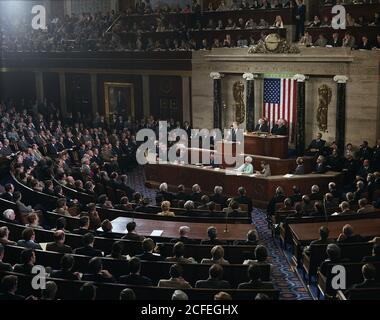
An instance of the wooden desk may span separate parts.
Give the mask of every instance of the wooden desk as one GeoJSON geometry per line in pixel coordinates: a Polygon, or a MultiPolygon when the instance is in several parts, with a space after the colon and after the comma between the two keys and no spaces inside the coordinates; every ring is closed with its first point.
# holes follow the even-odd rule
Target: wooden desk
{"type": "MultiPolygon", "coordinates": [[[[261,170],[261,161],[266,161],[270,166],[272,175],[284,175],[288,173],[294,172],[296,165],[296,159],[294,158],[281,159],[276,157],[262,156],[253,154],[245,153],[243,157],[248,156],[252,157],[253,161],[252,163],[255,170],[261,170]]],[[[216,150],[205,149],[197,148],[188,148],[188,163],[194,164],[199,163],[203,163],[203,158],[206,163],[210,158],[211,153],[215,155],[220,154],[224,154],[226,143],[217,143],[216,150]]],[[[314,157],[303,156],[304,161],[305,173],[311,173],[314,165],[314,157]]],[[[222,155],[222,162],[221,167],[223,168],[234,167],[235,165],[226,164],[222,155]]],[[[232,154],[236,156],[236,148],[232,142],[232,154]]]]}
{"type": "MultiPolygon", "coordinates": [[[[326,225],[326,222],[314,222],[312,223],[298,223],[289,225],[293,240],[293,259],[298,265],[301,261],[301,259],[303,248],[312,241],[319,238],[319,228],[324,225],[326,225]]],[[[346,224],[352,225],[355,233],[360,235],[365,238],[372,238],[376,236],[380,236],[380,218],[369,218],[367,219],[356,219],[327,222],[329,223],[327,225],[330,231],[330,239],[337,239],[342,230],[343,226],[346,224]]]]}
{"type": "Polygon", "coordinates": [[[281,186],[287,194],[291,195],[293,184],[300,187],[301,193],[306,194],[310,193],[311,186],[315,184],[319,185],[322,192],[327,192],[329,182],[341,183],[343,177],[340,173],[332,172],[328,172],[324,174],[309,174],[297,176],[284,177],[283,175],[272,176],[264,178],[264,177],[248,175],[239,175],[235,172],[229,171],[233,175],[226,175],[227,170],[222,169],[218,170],[205,168],[192,165],[178,165],[166,163],[160,164],[148,164],[144,166],[145,170],[146,182],[156,189],[162,182],[167,182],[172,191],[180,184],[184,184],[188,188],[197,183],[201,186],[202,191],[206,193],[212,193],[215,185],[223,186],[224,193],[230,196],[236,196],[238,188],[241,186],[245,187],[247,191],[247,195],[253,199],[255,205],[264,209],[272,197],[277,187],[281,186]]]}
{"type": "Polygon", "coordinates": [[[252,154],[277,158],[284,159],[288,158],[288,136],[279,136],[265,135],[253,133],[245,133],[244,136],[244,153],[248,154],[252,154]]]}
{"type": "MultiPolygon", "coordinates": [[[[380,236],[380,218],[376,218],[372,219],[364,219],[352,220],[334,221],[328,223],[328,227],[330,231],[330,238],[336,239],[342,231],[342,229],[345,224],[349,224],[353,226],[355,233],[359,234],[364,237],[371,237],[380,236]]],[[[314,240],[319,238],[319,229],[322,225],[326,225],[326,222],[313,222],[315,223],[310,223],[290,224],[289,226],[293,235],[295,240],[301,242],[299,243],[307,244],[314,240]]]]}
{"type": "MultiPolygon", "coordinates": [[[[137,225],[136,232],[144,236],[149,237],[153,230],[163,230],[161,237],[166,238],[179,238],[179,228],[184,225],[190,227],[190,238],[198,240],[207,239],[207,228],[211,225],[207,223],[199,223],[191,222],[182,223],[184,222],[165,221],[165,223],[161,223],[156,220],[134,219],[137,225]]],[[[235,240],[242,240],[246,239],[247,232],[252,229],[254,229],[254,226],[250,224],[240,224],[228,225],[229,232],[224,233],[225,224],[219,223],[212,224],[217,228],[218,234],[218,238],[222,240],[232,241],[235,240]]],[[[112,221],[113,232],[120,233],[127,233],[126,226],[128,222],[133,220],[131,218],[119,217],[112,221]]]]}

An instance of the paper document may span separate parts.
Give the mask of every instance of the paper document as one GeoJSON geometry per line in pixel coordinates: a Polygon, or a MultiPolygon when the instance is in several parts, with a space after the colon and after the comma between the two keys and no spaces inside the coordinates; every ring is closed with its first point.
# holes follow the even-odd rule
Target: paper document
{"type": "Polygon", "coordinates": [[[151,234],[149,235],[152,236],[158,237],[161,236],[163,234],[163,230],[153,230],[151,234]]]}

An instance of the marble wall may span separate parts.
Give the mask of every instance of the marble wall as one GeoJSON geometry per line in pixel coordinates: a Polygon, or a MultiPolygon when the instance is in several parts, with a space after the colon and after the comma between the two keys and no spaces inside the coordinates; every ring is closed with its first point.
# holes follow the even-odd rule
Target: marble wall
{"type": "MultiPolygon", "coordinates": [[[[325,83],[332,91],[332,98],[329,106],[327,131],[322,133],[326,140],[331,141],[335,140],[336,116],[336,90],[337,84],[333,80],[334,75],[344,75],[348,77],[346,107],[346,142],[358,144],[367,139],[372,145],[380,134],[380,82],[379,77],[380,51],[353,51],[343,48],[303,48],[300,54],[292,55],[249,55],[246,49],[217,49],[210,52],[193,52],[192,93],[193,126],[201,128],[210,128],[212,124],[212,80],[209,76],[210,72],[219,72],[223,74],[222,85],[222,98],[228,107],[233,103],[232,86],[235,81],[241,80],[243,72],[250,72],[260,75],[255,82],[255,119],[260,116],[262,108],[263,80],[260,76],[265,73],[273,73],[304,74],[309,77],[306,82],[306,144],[314,137],[319,130],[316,118],[319,101],[318,88],[325,83]]],[[[225,124],[229,125],[233,118],[232,109],[227,107],[224,114],[225,124]]]]}

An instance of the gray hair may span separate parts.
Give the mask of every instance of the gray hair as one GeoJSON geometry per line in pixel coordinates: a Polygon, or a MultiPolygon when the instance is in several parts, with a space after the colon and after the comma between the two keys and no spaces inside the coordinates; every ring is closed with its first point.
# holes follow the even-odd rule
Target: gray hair
{"type": "Polygon", "coordinates": [[[3,213],[3,215],[6,219],[11,220],[11,216],[15,214],[15,213],[13,209],[6,209],[3,213]]]}
{"type": "Polygon", "coordinates": [[[223,187],[221,186],[215,186],[214,189],[214,193],[217,194],[222,194],[223,190],[223,187]]]}
{"type": "Polygon", "coordinates": [[[311,192],[314,193],[320,192],[319,191],[319,186],[317,185],[313,185],[311,188],[311,192]]]}
{"type": "Polygon", "coordinates": [[[194,207],[194,202],[190,200],[186,201],[184,205],[184,209],[189,210],[194,209],[195,205],[194,207]]]}
{"type": "Polygon", "coordinates": [[[168,186],[167,183],[163,182],[165,183],[161,183],[159,187],[159,190],[162,191],[167,191],[168,190],[168,186]]]}
{"type": "Polygon", "coordinates": [[[195,192],[196,192],[200,191],[200,187],[199,184],[194,184],[192,187],[192,191],[195,192]]]}
{"type": "Polygon", "coordinates": [[[184,292],[181,290],[175,290],[172,296],[172,300],[189,300],[188,295],[184,292]]]}

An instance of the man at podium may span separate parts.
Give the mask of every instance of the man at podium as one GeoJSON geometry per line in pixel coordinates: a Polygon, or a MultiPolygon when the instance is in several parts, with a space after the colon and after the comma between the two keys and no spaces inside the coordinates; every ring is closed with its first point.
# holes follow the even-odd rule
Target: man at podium
{"type": "Polygon", "coordinates": [[[258,123],[255,128],[254,131],[257,132],[264,132],[268,133],[269,132],[269,128],[266,122],[263,118],[260,118],[258,121],[258,123]]]}
{"type": "Polygon", "coordinates": [[[271,131],[272,134],[275,135],[281,135],[286,136],[288,129],[287,131],[286,121],[283,119],[278,119],[276,124],[273,127],[271,131]]]}

